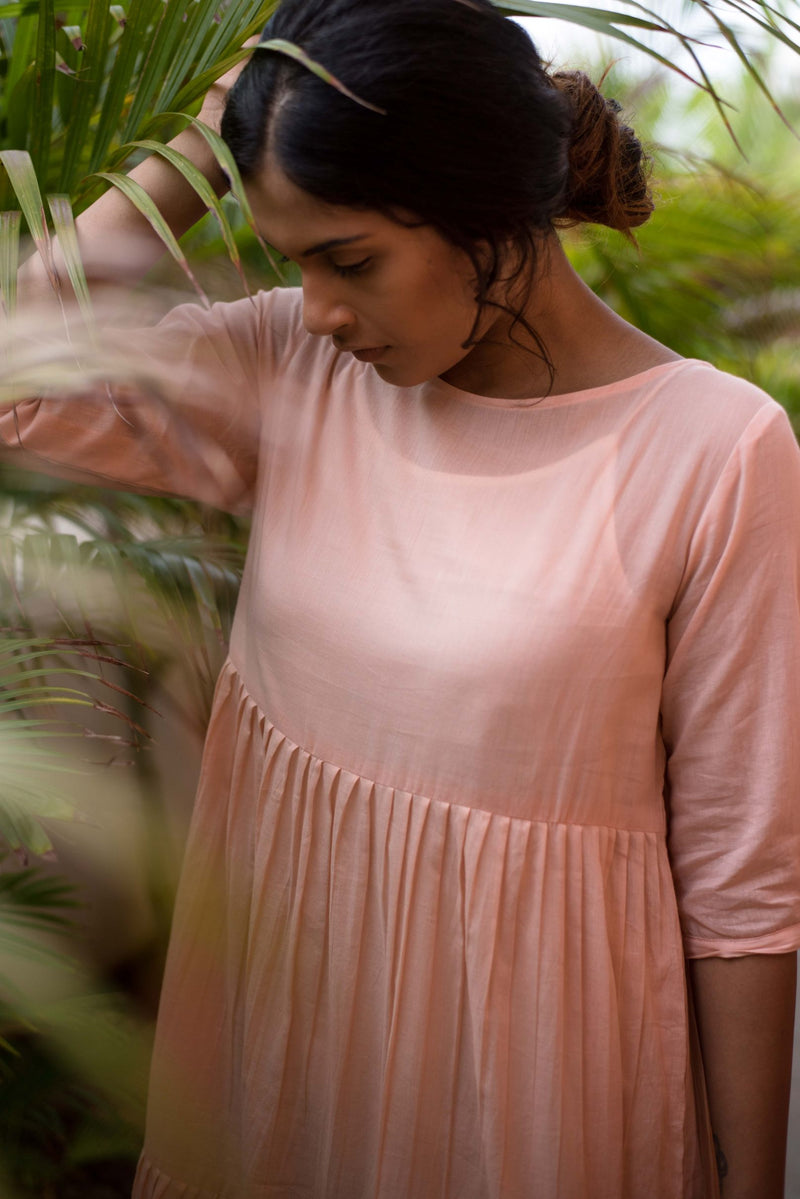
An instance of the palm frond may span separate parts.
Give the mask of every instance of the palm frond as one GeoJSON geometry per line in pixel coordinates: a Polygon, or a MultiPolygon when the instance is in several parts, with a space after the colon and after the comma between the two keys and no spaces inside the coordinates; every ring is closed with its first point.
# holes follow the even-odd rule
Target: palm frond
{"type": "MultiPolygon", "coordinates": [[[[68,912],[77,908],[79,904],[74,886],[60,878],[44,875],[36,868],[28,867],[22,870],[0,871],[0,925],[29,929],[59,930],[69,926],[71,922],[68,912]]],[[[5,858],[0,854],[0,867],[5,858]]]]}
{"type": "Polygon", "coordinates": [[[21,213],[14,211],[0,213],[0,302],[4,314],[7,318],[13,316],[16,308],[17,276],[19,257],[19,241],[21,218],[21,213]]]}
{"type": "MultiPolygon", "coordinates": [[[[661,66],[686,78],[710,96],[729,131],[734,133],[726,113],[730,101],[712,82],[710,75],[702,60],[702,52],[706,45],[697,35],[675,25],[654,7],[646,5],[637,0],[618,0],[618,7],[613,9],[564,3],[559,0],[493,0],[505,15],[555,19],[587,29],[601,36],[620,42],[653,60],[661,66]],[[674,51],[676,45],[689,57],[695,74],[677,61],[674,51]],[[654,45],[653,34],[663,46],[654,45]]],[[[800,32],[800,24],[767,0],[717,0],[716,5],[707,0],[690,0],[683,10],[689,20],[702,14],[756,81],[758,86],[782,121],[786,118],[769,85],[733,21],[734,16],[742,30],[755,29],[769,39],[800,55],[800,42],[787,31],[800,32]]]]}
{"type": "Polygon", "coordinates": [[[144,188],[130,176],[115,172],[97,172],[97,177],[103,179],[121,191],[145,218],[162,241],[168,251],[181,268],[206,307],[210,307],[210,302],[203,289],[197,280],[184,253],[166,221],[157,206],[144,188]]]}

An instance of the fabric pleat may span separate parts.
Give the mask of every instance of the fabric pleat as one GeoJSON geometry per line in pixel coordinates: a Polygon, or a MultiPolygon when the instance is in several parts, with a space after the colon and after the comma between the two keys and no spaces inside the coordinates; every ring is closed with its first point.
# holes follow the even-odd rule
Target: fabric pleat
{"type": "Polygon", "coordinates": [[[204,772],[178,903],[153,1066],[148,1139],[135,1193],[138,1199],[253,1199],[307,1195],[340,1199],[439,1196],[462,1199],[706,1197],[687,1047],[689,1012],[679,952],[681,938],[663,835],[516,819],[388,788],[318,759],[289,740],[266,720],[229,662],[220,681],[210,737],[216,752],[204,772]]]}

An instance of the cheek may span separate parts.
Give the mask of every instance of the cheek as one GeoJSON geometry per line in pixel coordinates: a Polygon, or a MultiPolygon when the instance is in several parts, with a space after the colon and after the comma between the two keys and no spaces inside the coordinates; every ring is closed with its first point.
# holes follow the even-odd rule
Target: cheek
{"type": "Polygon", "coordinates": [[[467,337],[472,327],[477,311],[473,291],[460,276],[451,271],[445,272],[439,271],[427,272],[415,290],[414,299],[407,307],[409,314],[425,339],[461,344],[467,337]]]}

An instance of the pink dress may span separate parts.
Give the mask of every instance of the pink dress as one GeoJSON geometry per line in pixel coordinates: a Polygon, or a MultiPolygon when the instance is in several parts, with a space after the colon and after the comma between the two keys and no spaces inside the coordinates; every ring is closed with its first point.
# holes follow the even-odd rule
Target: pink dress
{"type": "Polygon", "coordinates": [[[228,661],[219,681],[175,919],[155,1047],[146,1142],[135,1199],[705,1199],[716,1194],[702,1079],[687,992],[683,957],[789,952],[800,944],[800,744],[795,725],[800,705],[800,455],[783,410],[752,386],[694,360],[661,365],[622,382],[535,402],[478,398],[437,380],[404,390],[302,330],[300,293],[288,290],[212,309],[182,308],[140,338],[141,369],[166,377],[170,405],[146,403],[140,385],[116,400],[29,401],[0,427],[32,451],[138,488],[173,491],[255,511],[252,538],[228,661]]]}

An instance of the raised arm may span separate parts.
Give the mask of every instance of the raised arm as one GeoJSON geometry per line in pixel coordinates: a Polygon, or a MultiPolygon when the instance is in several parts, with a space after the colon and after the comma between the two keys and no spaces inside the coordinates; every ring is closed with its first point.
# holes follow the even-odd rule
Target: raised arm
{"type": "MultiPolygon", "coordinates": [[[[263,297],[216,305],[209,311],[188,303],[173,310],[155,326],[146,318],[141,329],[131,328],[130,300],[123,286],[139,278],[163,253],[162,243],[146,221],[118,189],[111,189],[76,220],[89,283],[116,285],[116,293],[103,298],[124,301],[121,326],[113,328],[121,310],[110,302],[98,310],[110,325],[99,340],[77,325],[66,338],[42,261],[37,254],[22,267],[20,313],[5,398],[0,395],[0,455],[32,468],[106,485],[185,496],[242,512],[250,509],[256,479],[262,385],[276,367],[270,346],[262,337],[263,297]]],[[[203,204],[180,173],[156,154],[130,172],[154,200],[176,236],[185,231],[204,213],[203,204]]],[[[227,184],[204,137],[192,126],[171,143],[195,163],[221,194],[227,184]]],[[[223,99],[239,67],[211,91],[200,117],[218,128],[223,99]]]]}

